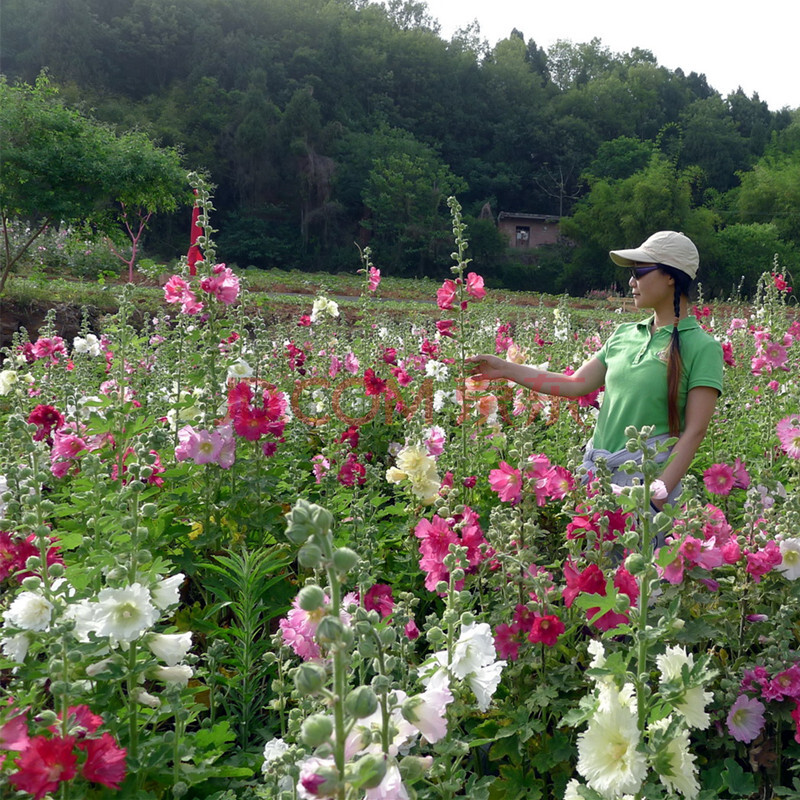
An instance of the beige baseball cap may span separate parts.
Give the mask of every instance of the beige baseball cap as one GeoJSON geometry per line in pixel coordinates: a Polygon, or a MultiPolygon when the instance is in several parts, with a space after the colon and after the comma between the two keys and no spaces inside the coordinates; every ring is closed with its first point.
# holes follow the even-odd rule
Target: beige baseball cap
{"type": "Polygon", "coordinates": [[[699,266],[699,255],[696,246],[685,234],[673,231],[660,231],[653,234],[637,248],[610,251],[610,257],[615,264],[625,267],[632,267],[639,263],[653,263],[666,265],[683,272],[694,280],[699,266]]]}

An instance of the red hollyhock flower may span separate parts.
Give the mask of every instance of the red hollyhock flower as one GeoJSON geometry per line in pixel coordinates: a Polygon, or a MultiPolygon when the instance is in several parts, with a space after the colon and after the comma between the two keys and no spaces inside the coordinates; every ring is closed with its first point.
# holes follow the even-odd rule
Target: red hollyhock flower
{"type": "Polygon", "coordinates": [[[359,430],[357,426],[351,425],[338,437],[337,441],[340,443],[346,443],[354,450],[358,447],[359,439],[359,430]]]}
{"type": "Polygon", "coordinates": [[[247,382],[240,381],[228,391],[228,408],[229,412],[232,416],[240,409],[249,406],[252,400],[252,390],[247,382]]]}
{"type": "Polygon", "coordinates": [[[31,424],[37,425],[37,430],[33,437],[34,441],[46,441],[52,445],[52,439],[51,434],[53,430],[57,430],[63,426],[64,422],[64,417],[54,406],[39,404],[31,412],[27,420],[31,424]]]}
{"type": "Polygon", "coordinates": [[[554,646],[561,634],[565,629],[564,623],[555,615],[544,615],[534,614],[534,619],[530,630],[528,634],[528,640],[532,643],[536,643],[540,642],[550,647],[554,646]]]}
{"type": "Polygon", "coordinates": [[[383,394],[386,390],[387,382],[381,379],[377,376],[372,368],[368,368],[365,372],[364,377],[365,392],[367,396],[375,396],[383,394]]]}
{"type": "Polygon", "coordinates": [[[86,752],[86,760],[82,769],[82,776],[92,782],[97,783],[112,789],[118,789],[126,774],[126,748],[120,748],[112,735],[104,732],[100,738],[86,739],[78,743],[78,747],[86,752]]]}
{"type": "Polygon", "coordinates": [[[35,800],[41,800],[46,794],[55,792],[62,781],[69,780],[75,776],[77,758],[74,751],[75,737],[54,737],[36,736],[30,740],[28,748],[16,759],[15,765],[19,771],[8,777],[8,782],[19,790],[27,792],[33,796],[35,800]]]}
{"type": "Polygon", "coordinates": [[[455,326],[455,320],[451,319],[446,320],[442,320],[436,321],[435,325],[438,332],[441,336],[452,338],[455,338],[452,328],[455,326]]]}
{"type": "Polygon", "coordinates": [[[236,433],[240,436],[249,441],[257,441],[261,436],[269,431],[270,422],[267,412],[263,409],[244,407],[238,409],[238,411],[233,417],[233,426],[236,433]]]}

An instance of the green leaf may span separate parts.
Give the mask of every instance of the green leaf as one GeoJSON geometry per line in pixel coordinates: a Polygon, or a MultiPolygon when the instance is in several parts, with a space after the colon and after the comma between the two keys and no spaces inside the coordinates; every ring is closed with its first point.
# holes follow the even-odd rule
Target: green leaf
{"type": "Polygon", "coordinates": [[[722,774],[727,787],[732,794],[739,796],[748,796],[754,793],[756,789],[754,775],[751,773],[745,773],[742,767],[732,757],[725,760],[725,769],[722,774]]]}

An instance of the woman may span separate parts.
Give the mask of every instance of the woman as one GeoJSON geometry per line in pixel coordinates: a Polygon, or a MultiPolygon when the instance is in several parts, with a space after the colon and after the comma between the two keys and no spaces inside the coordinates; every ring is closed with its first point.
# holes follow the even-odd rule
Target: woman
{"type": "MultiPolygon", "coordinates": [[[[663,231],[653,234],[639,248],[609,252],[615,264],[631,269],[630,284],[636,309],[653,309],[653,315],[640,322],[620,324],[599,352],[570,376],[515,364],[489,354],[470,357],[474,378],[509,380],[542,393],[572,398],[586,395],[605,385],[604,395],[593,439],[587,444],[584,465],[590,471],[599,458],[604,459],[613,473],[612,480],[625,486],[633,477],[617,469],[626,461],[642,456],[625,451],[625,428],[632,425],[639,429],[646,425],[654,425],[653,442],[677,436],[678,440],[671,451],[673,458],[661,475],[671,503],[681,492],[680,482],[705,436],[722,387],[723,357],[720,344],[700,328],[696,319],[688,314],[688,289],[697,272],[700,260],[695,245],[682,233],[663,231]]],[[[654,508],[660,509],[665,500],[653,500],[654,508]]]]}

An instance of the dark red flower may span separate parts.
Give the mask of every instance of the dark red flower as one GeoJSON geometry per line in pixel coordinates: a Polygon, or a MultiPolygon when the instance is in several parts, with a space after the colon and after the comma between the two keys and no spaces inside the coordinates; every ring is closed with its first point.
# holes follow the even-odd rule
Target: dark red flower
{"type": "Polygon", "coordinates": [[[364,378],[365,393],[369,396],[375,396],[383,394],[386,390],[387,382],[379,378],[371,368],[369,368],[365,371],[364,378]]]}
{"type": "Polygon", "coordinates": [[[536,643],[540,642],[550,647],[555,645],[560,635],[564,632],[565,628],[564,624],[556,615],[540,615],[535,613],[533,623],[528,634],[528,640],[532,643],[536,643]]]}
{"type": "Polygon", "coordinates": [[[366,593],[364,599],[364,608],[369,611],[375,610],[384,618],[388,616],[392,613],[394,606],[394,601],[391,586],[384,584],[374,584],[366,593]]]}

